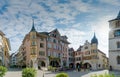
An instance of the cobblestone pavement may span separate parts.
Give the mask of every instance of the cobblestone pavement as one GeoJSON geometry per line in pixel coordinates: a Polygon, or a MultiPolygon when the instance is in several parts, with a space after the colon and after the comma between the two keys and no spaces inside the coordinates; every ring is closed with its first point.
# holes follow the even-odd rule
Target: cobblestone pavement
{"type": "MultiPolygon", "coordinates": [[[[70,77],[89,77],[94,74],[101,74],[110,72],[107,70],[102,70],[100,71],[88,71],[84,72],[70,71],[66,72],[69,76],[70,77]]],[[[12,70],[8,71],[4,77],[22,77],[22,71],[20,70],[12,70]]],[[[55,77],[56,74],[61,72],[54,72],[44,71],[44,77],[55,77]]],[[[43,71],[39,70],[37,72],[37,77],[43,77],[43,71]]],[[[112,71],[112,73],[113,73],[113,72],[112,71]]]]}

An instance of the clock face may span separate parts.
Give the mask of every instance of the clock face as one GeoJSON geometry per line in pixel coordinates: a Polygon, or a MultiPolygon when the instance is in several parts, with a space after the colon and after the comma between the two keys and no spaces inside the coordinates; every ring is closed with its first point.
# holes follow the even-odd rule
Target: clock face
{"type": "Polygon", "coordinates": [[[120,30],[116,30],[118,31],[115,31],[115,37],[120,36],[120,30]]]}

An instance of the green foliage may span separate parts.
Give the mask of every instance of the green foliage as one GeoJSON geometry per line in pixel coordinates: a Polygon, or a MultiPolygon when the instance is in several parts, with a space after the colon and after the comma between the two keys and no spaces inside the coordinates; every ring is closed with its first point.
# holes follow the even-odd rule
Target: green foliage
{"type": "Polygon", "coordinates": [[[95,74],[93,75],[90,76],[92,77],[97,77],[97,75],[95,74]]]}
{"type": "Polygon", "coordinates": [[[69,77],[67,73],[60,73],[55,76],[57,77],[69,77]]]}
{"type": "Polygon", "coordinates": [[[22,73],[22,77],[36,77],[37,71],[33,68],[26,68],[24,69],[23,69],[22,73]]]}
{"type": "Polygon", "coordinates": [[[48,71],[55,71],[57,68],[56,67],[48,66],[48,71]]]}
{"type": "Polygon", "coordinates": [[[99,77],[103,77],[102,73],[101,75],[100,73],[99,77]]]}
{"type": "Polygon", "coordinates": [[[7,68],[2,66],[0,66],[0,77],[3,77],[7,71],[7,68]]]}
{"type": "Polygon", "coordinates": [[[51,71],[53,67],[52,66],[48,66],[48,71],[51,71]]]}

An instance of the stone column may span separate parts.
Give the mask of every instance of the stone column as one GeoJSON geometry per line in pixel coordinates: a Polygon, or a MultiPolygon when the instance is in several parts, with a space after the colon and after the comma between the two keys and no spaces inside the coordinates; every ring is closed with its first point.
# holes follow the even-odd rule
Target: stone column
{"type": "Polygon", "coordinates": [[[37,71],[38,69],[38,67],[37,58],[32,58],[33,65],[33,69],[34,67],[37,71]]]}

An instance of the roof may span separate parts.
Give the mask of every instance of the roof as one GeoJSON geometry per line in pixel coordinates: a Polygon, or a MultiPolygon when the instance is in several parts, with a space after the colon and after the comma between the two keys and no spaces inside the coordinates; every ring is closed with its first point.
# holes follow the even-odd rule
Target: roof
{"type": "Polygon", "coordinates": [[[50,34],[47,32],[39,32],[39,34],[43,34],[48,35],[50,34]]]}
{"type": "Polygon", "coordinates": [[[35,27],[34,26],[34,19],[33,22],[31,31],[36,31],[35,27]]]}
{"type": "Polygon", "coordinates": [[[78,49],[77,50],[77,51],[81,51],[81,48],[84,47],[80,45],[78,49]]]}
{"type": "Polygon", "coordinates": [[[112,21],[116,20],[120,20],[120,10],[116,18],[109,21],[109,22],[112,21]]]}
{"type": "Polygon", "coordinates": [[[69,48],[69,51],[74,51],[74,49],[73,48],[69,48]]]}
{"type": "Polygon", "coordinates": [[[91,44],[95,43],[98,44],[98,39],[96,37],[95,32],[94,35],[91,41],[91,44]]]}
{"type": "Polygon", "coordinates": [[[107,55],[105,53],[98,49],[98,52],[103,53],[101,54],[107,55]]]}

